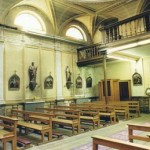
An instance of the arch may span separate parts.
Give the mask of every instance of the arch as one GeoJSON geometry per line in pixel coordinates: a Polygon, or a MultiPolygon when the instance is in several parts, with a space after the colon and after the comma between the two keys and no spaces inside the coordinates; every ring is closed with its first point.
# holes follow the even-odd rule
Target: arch
{"type": "Polygon", "coordinates": [[[84,41],[88,41],[87,40],[86,36],[84,32],[79,26],[73,25],[71,26],[70,26],[66,32],[66,36],[69,37],[84,41]]]}
{"type": "Polygon", "coordinates": [[[59,33],[59,35],[64,37],[67,38],[76,40],[74,38],[68,37],[66,35],[67,30],[72,27],[73,27],[79,30],[84,37],[84,40],[82,40],[83,42],[92,43],[92,40],[89,32],[85,25],[84,26],[81,22],[74,20],[70,22],[66,25],[62,27],[64,28],[61,28],[61,29],[59,33]]]}
{"type": "Polygon", "coordinates": [[[27,30],[40,33],[46,33],[46,30],[45,25],[43,21],[38,15],[31,11],[22,11],[24,12],[20,12],[19,15],[18,13],[14,21],[14,24],[18,26],[21,26],[23,30],[27,30]]]}
{"type": "Polygon", "coordinates": [[[46,34],[54,34],[54,29],[47,15],[43,12],[37,8],[27,5],[20,5],[22,6],[18,6],[14,7],[10,10],[5,18],[5,22],[4,20],[5,24],[6,24],[10,26],[17,26],[14,23],[14,21],[17,15],[18,15],[25,12],[28,13],[32,14],[33,15],[38,18],[38,19],[46,32],[46,34]]]}

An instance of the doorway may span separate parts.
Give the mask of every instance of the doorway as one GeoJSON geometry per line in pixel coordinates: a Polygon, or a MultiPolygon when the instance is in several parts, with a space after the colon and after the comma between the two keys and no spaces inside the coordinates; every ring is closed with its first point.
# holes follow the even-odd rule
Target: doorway
{"type": "Polygon", "coordinates": [[[131,96],[131,84],[130,80],[126,80],[128,81],[119,81],[119,89],[120,97],[120,101],[126,101],[130,100],[131,96]]]}

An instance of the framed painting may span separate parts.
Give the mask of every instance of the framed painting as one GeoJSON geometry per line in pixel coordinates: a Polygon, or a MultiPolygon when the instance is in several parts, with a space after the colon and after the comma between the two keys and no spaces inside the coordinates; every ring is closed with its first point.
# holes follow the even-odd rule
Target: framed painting
{"type": "Polygon", "coordinates": [[[11,76],[8,82],[8,89],[14,91],[15,90],[19,90],[20,88],[20,77],[17,75],[15,74],[11,76]]]}
{"type": "Polygon", "coordinates": [[[53,89],[53,78],[50,74],[49,76],[45,78],[44,85],[44,89],[53,89]]]}
{"type": "Polygon", "coordinates": [[[92,86],[92,78],[89,76],[86,80],[86,88],[91,88],[92,86]]]}
{"type": "Polygon", "coordinates": [[[142,78],[140,74],[136,72],[132,75],[133,85],[136,86],[142,85],[142,78]]]}
{"type": "Polygon", "coordinates": [[[79,75],[76,80],[76,88],[82,88],[82,79],[79,75]]]}

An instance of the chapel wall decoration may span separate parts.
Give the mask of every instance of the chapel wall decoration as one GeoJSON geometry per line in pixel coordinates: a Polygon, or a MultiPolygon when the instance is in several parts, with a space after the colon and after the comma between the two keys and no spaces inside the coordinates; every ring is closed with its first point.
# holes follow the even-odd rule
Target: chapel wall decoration
{"type": "Polygon", "coordinates": [[[15,91],[20,89],[20,78],[16,73],[15,71],[15,75],[14,73],[9,79],[8,84],[8,90],[9,90],[12,91],[10,90],[15,91]]]}
{"type": "Polygon", "coordinates": [[[133,84],[134,86],[138,86],[142,85],[142,78],[140,74],[136,72],[132,75],[133,84]]]}
{"type": "Polygon", "coordinates": [[[34,90],[37,84],[36,81],[37,67],[34,66],[34,61],[33,63],[32,61],[31,66],[30,65],[28,70],[29,76],[29,88],[32,92],[34,90]]]}
{"type": "Polygon", "coordinates": [[[51,76],[51,72],[50,75],[45,78],[44,85],[44,89],[53,89],[53,77],[51,76]]]}
{"type": "Polygon", "coordinates": [[[92,80],[91,76],[90,76],[86,78],[86,88],[91,88],[92,86],[92,80]]]}
{"type": "Polygon", "coordinates": [[[69,66],[67,66],[65,71],[66,75],[66,85],[67,89],[71,89],[70,88],[72,84],[71,77],[71,74],[72,76],[69,66]]]}
{"type": "Polygon", "coordinates": [[[82,88],[82,77],[79,75],[76,79],[76,88],[82,88]]]}

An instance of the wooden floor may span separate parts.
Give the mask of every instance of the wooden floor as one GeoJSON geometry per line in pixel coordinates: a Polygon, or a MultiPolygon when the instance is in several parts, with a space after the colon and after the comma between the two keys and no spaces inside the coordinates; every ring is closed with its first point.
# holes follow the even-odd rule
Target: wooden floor
{"type": "MultiPolygon", "coordinates": [[[[127,124],[129,123],[133,123],[142,124],[149,123],[150,125],[150,114],[142,114],[141,117],[131,119],[127,120],[120,120],[119,123],[105,127],[97,129],[76,135],[70,136],[64,136],[64,138],[60,140],[53,141],[49,143],[40,145],[39,146],[35,145],[34,145],[30,148],[27,149],[29,150],[82,150],[80,149],[77,147],[81,147],[79,146],[84,145],[92,142],[92,138],[90,138],[94,135],[99,135],[109,137],[112,135],[122,131],[128,128],[127,124]]],[[[149,142],[138,141],[134,141],[134,142],[150,146],[150,142],[148,143],[149,142]]],[[[8,144],[7,150],[11,150],[8,144]]],[[[2,149],[0,144],[0,150],[2,149]]],[[[81,149],[83,150],[87,150],[85,149],[81,149]]],[[[90,150],[92,150],[91,148],[90,150]]]]}

